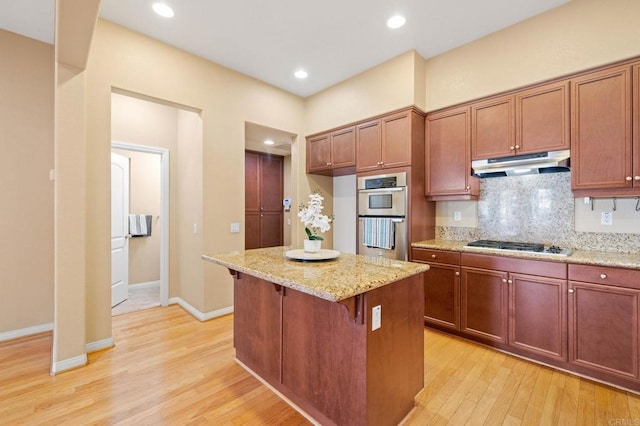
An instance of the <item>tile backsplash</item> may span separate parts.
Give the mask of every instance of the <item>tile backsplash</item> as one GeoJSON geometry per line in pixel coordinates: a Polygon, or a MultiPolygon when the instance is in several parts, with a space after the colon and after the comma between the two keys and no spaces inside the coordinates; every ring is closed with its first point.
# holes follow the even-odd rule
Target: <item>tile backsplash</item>
{"type": "MultiPolygon", "coordinates": [[[[635,200],[617,200],[621,207],[614,213],[624,218],[624,232],[585,232],[587,224],[595,220],[589,216],[600,216],[600,211],[592,211],[582,206],[575,207],[576,200],[572,194],[570,172],[483,179],[480,185],[480,201],[467,203],[477,203],[477,226],[466,227],[460,226],[448,220],[440,220],[436,229],[436,238],[457,240],[491,239],[517,241],[538,242],[579,249],[631,253],[640,253],[640,212],[635,211],[635,200]],[[576,221],[580,226],[581,231],[576,231],[576,221]]],[[[595,200],[602,210],[604,204],[613,206],[612,200],[595,200]]],[[[438,211],[451,211],[451,206],[438,206],[438,211]]],[[[576,201],[582,203],[582,198],[576,201]]]]}

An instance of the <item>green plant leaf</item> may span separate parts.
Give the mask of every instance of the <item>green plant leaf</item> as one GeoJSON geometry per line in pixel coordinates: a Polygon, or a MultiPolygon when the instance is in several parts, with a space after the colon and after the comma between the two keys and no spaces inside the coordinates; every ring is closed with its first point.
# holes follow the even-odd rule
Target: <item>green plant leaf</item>
{"type": "Polygon", "coordinates": [[[312,240],[313,239],[313,235],[310,229],[306,227],[305,226],[305,231],[307,235],[309,240],[312,240]]]}

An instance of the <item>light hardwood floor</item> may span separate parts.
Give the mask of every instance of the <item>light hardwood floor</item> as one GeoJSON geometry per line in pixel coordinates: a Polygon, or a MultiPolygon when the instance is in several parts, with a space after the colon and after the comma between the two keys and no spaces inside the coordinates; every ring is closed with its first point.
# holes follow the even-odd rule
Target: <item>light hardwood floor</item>
{"type": "MultiPolygon", "coordinates": [[[[0,344],[0,424],[57,425],[111,424],[168,425],[198,424],[209,425],[307,425],[306,420],[234,362],[232,342],[232,315],[201,323],[176,306],[124,314],[113,318],[113,332],[117,347],[89,355],[89,366],[49,377],[51,335],[43,334],[0,344]]],[[[425,329],[425,390],[418,399],[417,408],[406,421],[406,425],[471,424],[498,425],[640,425],[640,397],[635,395],[518,359],[466,341],[425,329]]]]}

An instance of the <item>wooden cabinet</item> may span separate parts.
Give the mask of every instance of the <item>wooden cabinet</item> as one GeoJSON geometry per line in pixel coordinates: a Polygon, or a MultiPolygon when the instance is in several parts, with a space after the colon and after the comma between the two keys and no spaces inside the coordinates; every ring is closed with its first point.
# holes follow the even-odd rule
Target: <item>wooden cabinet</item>
{"type": "Polygon", "coordinates": [[[423,136],[424,117],[412,108],[361,124],[356,126],[356,172],[363,172],[400,167],[410,166],[412,162],[412,157],[419,149],[419,155],[423,155],[422,147],[424,143],[423,136]]]}
{"type": "Polygon", "coordinates": [[[283,157],[280,156],[246,151],[245,156],[245,249],[278,246],[283,245],[283,222],[284,218],[282,208],[283,190],[283,157]]]}
{"type": "Polygon", "coordinates": [[[503,157],[515,154],[514,107],[514,101],[513,96],[503,96],[475,103],[471,105],[472,118],[472,157],[474,160],[479,159],[503,157]]]}
{"type": "Polygon", "coordinates": [[[424,286],[425,290],[424,301],[425,312],[424,317],[425,324],[456,330],[460,330],[460,253],[457,252],[412,248],[412,261],[429,264],[430,268],[424,275],[424,286]]]}
{"type": "Polygon", "coordinates": [[[307,139],[307,173],[316,174],[338,175],[351,174],[355,173],[356,157],[355,128],[353,126],[329,133],[316,136],[307,139]]]}
{"type": "Polygon", "coordinates": [[[633,183],[634,189],[640,188],[640,64],[636,64],[633,68],[633,118],[632,122],[633,130],[632,138],[633,170],[633,183]]]}
{"type": "Polygon", "coordinates": [[[640,171],[633,172],[634,159],[631,122],[632,88],[631,82],[632,68],[629,64],[587,74],[572,80],[571,84],[572,98],[572,188],[576,196],[611,196],[640,194],[640,171]],[[638,180],[633,180],[637,174],[638,180]]]}
{"type": "Polygon", "coordinates": [[[523,353],[537,358],[550,359],[562,362],[566,361],[567,336],[566,331],[566,265],[562,263],[520,259],[512,259],[496,256],[470,254],[464,253],[461,257],[462,268],[461,295],[461,331],[486,341],[507,345],[518,353],[523,353]]]}
{"type": "Polygon", "coordinates": [[[603,374],[605,378],[612,377],[637,380],[639,376],[638,331],[638,317],[640,286],[640,271],[585,265],[569,265],[569,362],[581,369],[580,372],[603,374]]]}
{"type": "Polygon", "coordinates": [[[472,156],[473,160],[569,149],[570,145],[570,108],[569,85],[567,81],[560,81],[519,91],[512,95],[493,98],[472,104],[472,156]]]}
{"type": "Polygon", "coordinates": [[[477,199],[479,194],[479,182],[477,178],[471,176],[471,132],[470,107],[452,109],[426,116],[425,175],[425,194],[429,200],[437,201],[452,200],[464,200],[477,199]]]}

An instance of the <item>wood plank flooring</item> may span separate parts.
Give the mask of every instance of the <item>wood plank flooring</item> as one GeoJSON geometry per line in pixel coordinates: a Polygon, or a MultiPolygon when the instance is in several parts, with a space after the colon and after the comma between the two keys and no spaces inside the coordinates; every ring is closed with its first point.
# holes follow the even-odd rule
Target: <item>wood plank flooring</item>
{"type": "MultiPolygon", "coordinates": [[[[308,425],[305,419],[234,362],[232,342],[232,315],[200,323],[176,305],[125,314],[113,318],[113,332],[117,347],[89,355],[89,366],[49,377],[51,335],[43,334],[0,344],[0,425],[22,424],[35,425],[135,424],[140,425],[308,425]]],[[[640,396],[521,360],[466,341],[425,329],[425,389],[417,401],[417,407],[405,421],[404,425],[640,425],[640,396]]]]}

